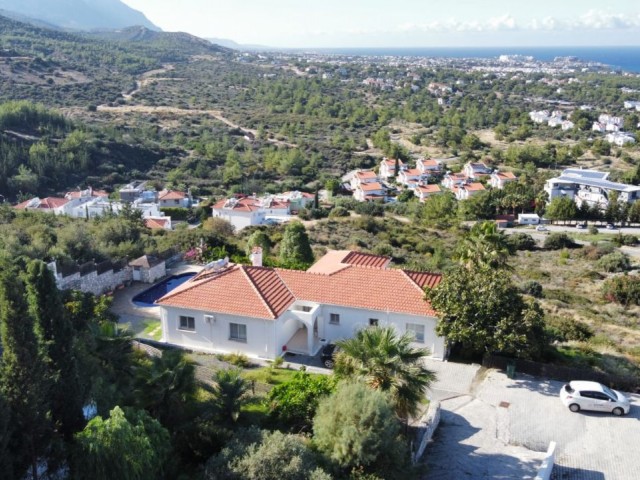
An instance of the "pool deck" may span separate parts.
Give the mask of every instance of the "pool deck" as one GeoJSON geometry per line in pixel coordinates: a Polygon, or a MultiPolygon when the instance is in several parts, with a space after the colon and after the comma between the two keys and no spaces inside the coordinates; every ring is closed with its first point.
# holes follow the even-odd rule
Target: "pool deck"
{"type": "MultiPolygon", "coordinates": [[[[140,307],[135,305],[132,300],[134,296],[150,288],[153,284],[144,283],[135,281],[130,286],[116,291],[113,296],[113,302],[110,310],[119,317],[119,322],[124,325],[128,325],[136,337],[147,338],[151,339],[152,336],[144,332],[145,329],[149,323],[158,322],[160,321],[159,307],[140,307]]],[[[177,265],[171,269],[167,269],[167,275],[154,284],[160,282],[170,276],[191,272],[198,272],[202,270],[203,266],[186,264],[182,263],[177,265]]]]}

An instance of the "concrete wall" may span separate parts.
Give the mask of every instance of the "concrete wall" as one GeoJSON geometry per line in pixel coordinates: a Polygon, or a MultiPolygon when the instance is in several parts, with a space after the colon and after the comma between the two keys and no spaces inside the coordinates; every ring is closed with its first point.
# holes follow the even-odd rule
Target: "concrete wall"
{"type": "Polygon", "coordinates": [[[165,276],[166,274],[166,265],[164,261],[149,269],[143,268],[141,270],[141,281],[148,283],[153,283],[157,280],[165,276]]]}
{"type": "Polygon", "coordinates": [[[246,227],[253,225],[259,225],[263,223],[265,218],[264,213],[259,211],[251,212],[223,211],[213,210],[213,217],[217,217],[222,218],[230,222],[235,228],[238,231],[246,227]]]}
{"type": "Polygon", "coordinates": [[[555,461],[556,442],[551,441],[549,445],[546,455],[539,470],[535,480],[550,480],[552,474],[555,461]]]}
{"type": "Polygon", "coordinates": [[[412,461],[415,465],[420,459],[424,453],[428,444],[431,440],[439,424],[441,410],[439,401],[432,401],[429,405],[428,411],[426,413],[419,421],[418,430],[415,446],[412,453],[412,461]]]}
{"type": "Polygon", "coordinates": [[[183,308],[168,307],[160,307],[163,336],[162,341],[168,343],[182,346],[191,349],[219,353],[243,353],[248,356],[272,359],[281,353],[279,348],[275,347],[275,321],[243,317],[232,315],[206,312],[183,308]],[[230,323],[246,324],[247,328],[247,342],[242,342],[230,340],[230,323]],[[179,319],[180,315],[195,317],[195,331],[185,331],[179,329],[179,319]],[[204,318],[207,314],[216,317],[213,322],[207,323],[204,318]]]}

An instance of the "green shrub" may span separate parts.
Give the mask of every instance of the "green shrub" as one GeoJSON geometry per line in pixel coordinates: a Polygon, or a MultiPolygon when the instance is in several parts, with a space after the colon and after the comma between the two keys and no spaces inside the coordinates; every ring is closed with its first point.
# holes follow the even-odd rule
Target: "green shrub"
{"type": "Polygon", "coordinates": [[[384,208],[382,204],[374,202],[358,202],[355,207],[355,212],[362,215],[377,216],[383,216],[384,212],[384,208]]]}
{"type": "Polygon", "coordinates": [[[571,341],[586,341],[593,337],[594,334],[591,328],[587,325],[583,323],[567,317],[553,316],[545,318],[546,330],[552,340],[556,340],[564,342],[571,341]]]}
{"type": "Polygon", "coordinates": [[[589,234],[593,235],[597,235],[599,232],[598,228],[594,225],[590,225],[588,229],[589,234]]]}
{"type": "Polygon", "coordinates": [[[515,251],[534,250],[536,247],[536,242],[531,235],[521,232],[517,232],[512,234],[507,237],[507,243],[509,246],[510,250],[515,251]]]}
{"type": "Polygon", "coordinates": [[[614,252],[603,256],[597,263],[598,268],[604,271],[609,273],[627,271],[630,267],[630,261],[628,256],[621,252],[614,252]]]}
{"type": "Polygon", "coordinates": [[[246,355],[242,353],[236,352],[237,353],[223,354],[218,356],[219,359],[226,362],[239,367],[244,368],[248,367],[251,363],[246,355]]]}
{"type": "Polygon", "coordinates": [[[620,234],[613,237],[611,241],[616,245],[619,246],[625,245],[630,246],[636,245],[638,242],[638,238],[634,235],[625,234],[625,235],[620,234]]]}
{"type": "Polygon", "coordinates": [[[635,275],[621,275],[609,279],[605,281],[602,287],[602,293],[604,298],[609,301],[619,303],[626,306],[633,305],[640,305],[640,277],[635,275]]]}
{"type": "Polygon", "coordinates": [[[172,221],[187,221],[192,213],[190,209],[186,208],[172,207],[163,207],[159,210],[166,215],[171,217],[172,221]]]}
{"type": "Polygon", "coordinates": [[[543,295],[543,288],[541,284],[535,281],[527,281],[522,285],[521,290],[524,293],[532,296],[536,298],[541,298],[543,295]]]}
{"type": "Polygon", "coordinates": [[[550,250],[558,250],[566,248],[574,248],[576,245],[572,239],[565,233],[561,233],[555,232],[546,237],[544,243],[544,248],[550,250]]]}
{"type": "Polygon", "coordinates": [[[349,211],[345,208],[341,206],[336,206],[331,210],[329,214],[329,218],[347,217],[350,215],[349,211]]]}

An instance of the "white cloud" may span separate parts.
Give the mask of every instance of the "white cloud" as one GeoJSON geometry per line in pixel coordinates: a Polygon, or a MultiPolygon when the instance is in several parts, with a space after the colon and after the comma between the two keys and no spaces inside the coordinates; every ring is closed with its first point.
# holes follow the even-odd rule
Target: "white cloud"
{"type": "Polygon", "coordinates": [[[597,10],[591,10],[573,19],[568,19],[551,17],[537,18],[524,22],[520,22],[512,15],[508,14],[483,20],[461,21],[451,19],[443,21],[435,21],[424,23],[409,23],[398,26],[397,31],[407,33],[479,32],[524,31],[555,31],[578,30],[604,30],[609,29],[620,30],[640,28],[640,13],[627,15],[609,13],[597,10]]]}

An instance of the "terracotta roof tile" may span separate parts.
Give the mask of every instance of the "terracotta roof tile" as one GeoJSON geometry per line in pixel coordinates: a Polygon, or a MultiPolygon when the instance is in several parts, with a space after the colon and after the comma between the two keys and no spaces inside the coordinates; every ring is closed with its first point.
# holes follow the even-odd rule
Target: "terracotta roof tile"
{"type": "Polygon", "coordinates": [[[162,305],[173,306],[213,312],[218,312],[264,319],[277,319],[295,300],[306,300],[328,305],[336,305],[373,310],[435,316],[435,312],[425,299],[423,290],[425,286],[433,287],[441,281],[441,275],[386,268],[389,258],[349,251],[335,251],[329,253],[307,272],[259,267],[231,266],[219,271],[204,271],[156,302],[162,305]]]}
{"type": "Polygon", "coordinates": [[[158,199],[161,200],[178,200],[185,199],[187,195],[183,192],[176,191],[170,190],[168,191],[164,190],[159,193],[158,199]]]}
{"type": "Polygon", "coordinates": [[[359,188],[364,191],[377,190],[384,190],[384,187],[378,182],[371,182],[373,183],[363,184],[359,185],[358,189],[359,188]]]}

